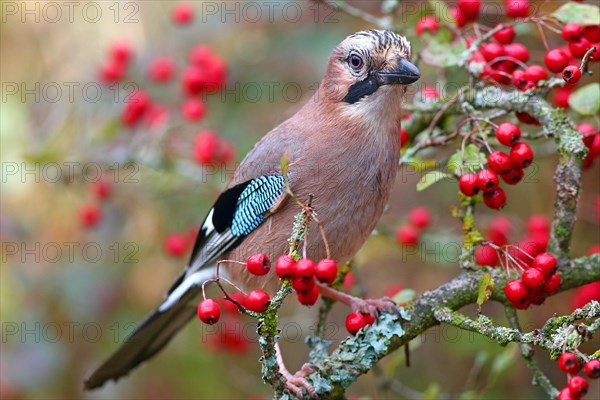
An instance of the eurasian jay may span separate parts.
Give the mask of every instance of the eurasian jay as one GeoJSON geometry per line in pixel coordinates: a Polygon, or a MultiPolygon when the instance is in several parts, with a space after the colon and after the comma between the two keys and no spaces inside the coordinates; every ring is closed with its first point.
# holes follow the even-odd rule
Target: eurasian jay
{"type": "MultiPolygon", "coordinates": [[[[214,277],[216,261],[224,259],[245,260],[253,253],[261,252],[273,259],[288,252],[290,235],[295,215],[300,211],[299,206],[286,194],[280,168],[281,159],[286,153],[289,160],[288,176],[290,188],[298,199],[312,198],[312,207],[317,211],[330,247],[331,257],[341,264],[350,259],[370,235],[384,209],[397,173],[400,153],[400,137],[401,106],[406,87],[420,78],[420,72],[410,61],[410,44],[406,39],[390,31],[370,30],[356,33],[346,38],[333,50],[323,79],[316,93],[297,113],[264,136],[252,149],[240,164],[231,181],[210,210],[198,234],[188,266],[169,290],[163,303],[147,317],[120,348],[88,378],[84,385],[88,389],[98,388],[110,379],[117,379],[157,353],[195,314],[202,283],[214,277]]],[[[273,293],[279,285],[279,280],[272,270],[267,276],[255,276],[236,265],[226,269],[227,276],[237,284],[250,289],[262,288],[273,293]]],[[[310,258],[317,260],[327,257],[320,235],[313,234],[308,238],[307,251],[310,258]]],[[[354,309],[372,309],[374,303],[350,299],[354,309]]],[[[323,287],[323,293],[345,301],[351,298],[323,287]]]]}

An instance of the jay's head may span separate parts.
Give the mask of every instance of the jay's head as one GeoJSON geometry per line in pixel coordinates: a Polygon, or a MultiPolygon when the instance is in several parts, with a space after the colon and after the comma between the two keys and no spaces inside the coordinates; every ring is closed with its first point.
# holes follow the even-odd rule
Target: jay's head
{"type": "Polygon", "coordinates": [[[376,30],[369,30],[356,33],[348,37],[337,46],[332,53],[322,85],[324,94],[328,101],[339,103],[349,110],[368,109],[374,107],[380,108],[382,103],[401,99],[407,85],[415,82],[420,76],[419,69],[409,61],[411,53],[410,43],[403,37],[390,31],[376,30]]]}

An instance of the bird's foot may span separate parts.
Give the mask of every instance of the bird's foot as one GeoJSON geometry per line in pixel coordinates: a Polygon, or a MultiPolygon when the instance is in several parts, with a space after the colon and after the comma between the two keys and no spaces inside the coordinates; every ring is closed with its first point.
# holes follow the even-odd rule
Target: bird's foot
{"type": "Polygon", "coordinates": [[[306,376],[315,371],[316,367],[312,364],[308,363],[304,364],[300,370],[293,375],[288,371],[283,361],[281,350],[277,342],[275,346],[277,362],[279,367],[279,371],[286,380],[286,386],[289,392],[298,398],[304,398],[303,388],[313,400],[318,398],[313,386],[306,378],[306,376]]]}
{"type": "Polygon", "coordinates": [[[355,312],[365,313],[377,318],[382,311],[386,311],[400,315],[401,315],[401,310],[391,298],[386,296],[378,299],[362,299],[334,289],[324,284],[318,283],[319,290],[323,296],[339,301],[347,305],[355,312]]]}

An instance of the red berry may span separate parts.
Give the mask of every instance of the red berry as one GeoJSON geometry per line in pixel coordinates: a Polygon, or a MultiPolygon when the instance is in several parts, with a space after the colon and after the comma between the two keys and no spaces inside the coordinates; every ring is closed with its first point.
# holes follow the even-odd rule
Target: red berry
{"type": "MultiPolygon", "coordinates": [[[[233,313],[237,313],[239,311],[238,307],[235,303],[230,300],[223,297],[223,304],[225,311],[233,313]]],[[[234,292],[236,293],[229,294],[229,297],[236,301],[238,303],[243,306],[245,302],[245,297],[244,293],[240,292],[234,292]]]]}
{"type": "Polygon", "coordinates": [[[589,41],[593,43],[597,43],[600,39],[600,25],[588,25],[590,26],[585,26],[583,29],[583,37],[587,39],[589,41]]]}
{"type": "Polygon", "coordinates": [[[493,42],[482,45],[480,48],[481,53],[486,61],[490,62],[497,58],[505,55],[505,50],[503,46],[498,43],[493,42]]]}
{"type": "Polygon", "coordinates": [[[200,320],[206,324],[211,325],[218,322],[221,314],[220,308],[217,302],[211,299],[207,299],[200,302],[197,307],[197,314],[200,320]]]}
{"type": "Polygon", "coordinates": [[[338,268],[336,261],[332,259],[321,259],[317,264],[315,268],[315,275],[317,279],[321,282],[328,284],[332,284],[335,280],[337,276],[338,268]]]}
{"type": "Polygon", "coordinates": [[[525,303],[529,304],[528,296],[529,298],[529,292],[521,280],[513,280],[508,282],[504,288],[504,292],[507,299],[512,303],[518,305],[524,305],[525,303]]]}
{"type": "Polygon", "coordinates": [[[480,0],[458,0],[457,7],[468,21],[475,21],[478,17],[481,4],[480,5],[480,0]]]}
{"type": "Polygon", "coordinates": [[[568,42],[576,41],[582,37],[584,30],[583,26],[577,23],[570,22],[564,25],[561,33],[564,40],[568,42]]]}
{"type": "Polygon", "coordinates": [[[590,47],[592,46],[590,42],[584,37],[583,37],[579,39],[580,40],[569,42],[568,46],[569,50],[573,56],[573,57],[578,58],[582,58],[590,47]]]}
{"type": "Polygon", "coordinates": [[[531,292],[529,297],[530,303],[535,305],[539,305],[543,304],[546,298],[546,295],[540,287],[536,290],[531,292]]]}
{"type": "Polygon", "coordinates": [[[132,127],[136,125],[150,108],[151,102],[150,96],[144,90],[135,90],[126,98],[122,115],[122,121],[126,126],[132,127]]]}
{"type": "Polygon", "coordinates": [[[174,257],[178,257],[184,255],[188,247],[189,242],[189,238],[187,234],[183,233],[173,233],[166,236],[163,245],[166,252],[170,255],[174,257]]]}
{"type": "Polygon", "coordinates": [[[125,74],[125,66],[120,62],[110,59],[101,65],[99,71],[99,75],[102,82],[106,84],[111,84],[117,82],[121,80],[125,74]]]}
{"type": "Polygon", "coordinates": [[[491,192],[485,192],[483,195],[483,199],[486,206],[492,209],[498,210],[504,207],[506,203],[506,194],[502,188],[498,188],[491,192]]]}
{"type": "Polygon", "coordinates": [[[526,63],[529,59],[529,50],[523,44],[519,43],[510,43],[512,44],[507,44],[504,48],[506,56],[514,58],[524,63],[526,63]]]}
{"type": "Polygon", "coordinates": [[[522,273],[521,280],[526,287],[530,290],[534,291],[540,289],[543,285],[545,281],[544,275],[542,271],[536,268],[530,268],[526,270],[522,273]]]}
{"type": "Polygon", "coordinates": [[[484,266],[489,266],[493,267],[498,265],[499,260],[497,252],[495,249],[488,245],[483,246],[479,246],[475,249],[474,254],[474,259],[476,264],[484,266]]]}
{"type": "Polygon", "coordinates": [[[246,266],[248,270],[251,274],[260,276],[265,275],[270,271],[271,266],[271,262],[266,254],[259,253],[255,253],[248,258],[246,262],[246,266]]]}
{"type": "Polygon", "coordinates": [[[269,295],[265,292],[261,290],[251,290],[247,295],[244,304],[245,308],[258,313],[262,313],[266,311],[270,304],[270,299],[269,295]]]}
{"type": "Polygon", "coordinates": [[[454,20],[458,28],[462,28],[468,22],[463,13],[459,9],[455,7],[450,7],[449,10],[450,15],[454,20]]]}
{"type": "Polygon", "coordinates": [[[400,226],[396,231],[395,236],[398,244],[406,246],[412,246],[417,244],[419,240],[419,234],[418,230],[414,227],[410,225],[400,226]]]}
{"type": "Polygon", "coordinates": [[[294,272],[294,278],[297,279],[308,280],[314,277],[315,273],[315,267],[314,263],[311,259],[307,258],[301,258],[296,264],[294,272]]]}
{"type": "Polygon", "coordinates": [[[97,204],[93,203],[87,203],[82,205],[79,211],[79,217],[81,224],[85,227],[90,228],[96,226],[102,217],[102,211],[101,207],[97,204]]]}
{"type": "Polygon", "coordinates": [[[120,63],[124,65],[128,64],[131,58],[133,53],[131,47],[129,43],[125,41],[116,41],[111,44],[110,48],[110,52],[111,58],[115,61],[120,63]]]}
{"type": "Polygon", "coordinates": [[[569,108],[569,98],[573,90],[571,87],[565,86],[563,87],[556,87],[552,95],[551,99],[553,104],[557,107],[567,109],[569,108]]]}
{"type": "Polygon", "coordinates": [[[548,253],[543,253],[536,256],[533,261],[532,266],[534,268],[536,268],[543,272],[544,276],[548,278],[553,275],[556,271],[557,267],[557,260],[552,254],[548,253]]]}
{"type": "Polygon", "coordinates": [[[306,293],[311,291],[315,285],[315,280],[314,276],[306,279],[296,278],[292,278],[292,288],[298,293],[306,293]]]}
{"type": "Polygon", "coordinates": [[[590,61],[595,62],[600,61],[600,43],[597,42],[590,45],[590,49],[592,47],[594,47],[594,50],[591,52],[590,57],[590,61]]]}
{"type": "Polygon", "coordinates": [[[526,143],[521,142],[513,146],[510,152],[510,158],[512,163],[515,168],[527,168],[532,162],[534,158],[533,152],[530,146],[526,143]]]}
{"type": "Polygon", "coordinates": [[[361,329],[367,325],[366,320],[362,314],[357,312],[351,312],[347,317],[345,323],[347,331],[351,334],[355,334],[361,329]]]}
{"type": "Polygon", "coordinates": [[[568,387],[564,387],[559,393],[557,400],[580,400],[572,395],[568,387]]]}
{"type": "Polygon", "coordinates": [[[189,121],[196,121],[200,120],[204,117],[205,113],[205,106],[203,102],[199,99],[195,98],[188,98],[182,106],[181,113],[184,118],[189,121]]]}
{"type": "Polygon", "coordinates": [[[425,31],[429,31],[430,34],[436,34],[439,29],[439,24],[436,19],[432,16],[425,16],[418,21],[415,28],[418,36],[421,36],[425,31]]]}
{"type": "Polygon", "coordinates": [[[172,12],[172,18],[174,22],[180,25],[185,25],[190,23],[193,19],[194,15],[194,11],[191,5],[186,3],[180,3],[175,6],[172,12]]]}
{"type": "Polygon", "coordinates": [[[586,146],[589,147],[592,143],[594,138],[593,136],[596,131],[596,130],[591,124],[585,123],[579,123],[576,128],[584,137],[583,141],[586,146]]]}
{"type": "Polygon", "coordinates": [[[194,157],[196,161],[200,164],[205,165],[213,163],[217,159],[220,144],[220,140],[217,134],[212,131],[203,131],[198,134],[195,139],[194,144],[194,157]]]}
{"type": "Polygon", "coordinates": [[[493,151],[488,157],[488,166],[494,173],[498,174],[502,174],[508,172],[512,169],[512,165],[510,157],[505,153],[501,151],[493,151]]]}
{"type": "Polygon", "coordinates": [[[600,378],[600,360],[595,359],[587,361],[585,365],[584,364],[584,369],[585,373],[589,378],[596,379],[600,378]]]}
{"type": "Polygon", "coordinates": [[[559,49],[550,50],[545,56],[544,61],[546,66],[550,71],[554,73],[558,73],[564,69],[568,65],[569,61],[569,56],[559,49]]]}
{"type": "Polygon", "coordinates": [[[530,13],[530,4],[529,0],[505,0],[506,14],[509,18],[514,18],[512,19],[521,18],[526,18],[530,13]]]}
{"type": "Polygon", "coordinates": [[[553,274],[553,275],[549,277],[545,283],[544,282],[543,289],[544,293],[551,295],[552,294],[556,293],[560,287],[561,283],[561,278],[559,274],[553,274]]]}
{"type": "Polygon", "coordinates": [[[564,68],[562,72],[562,77],[566,83],[573,84],[575,84],[579,81],[581,77],[581,73],[580,69],[576,66],[571,65],[564,68]]]}
{"type": "Polygon", "coordinates": [[[577,374],[580,369],[580,364],[578,359],[576,355],[572,353],[566,352],[560,355],[558,359],[558,364],[560,369],[566,373],[573,374],[577,374]]]}
{"type": "Polygon", "coordinates": [[[477,175],[477,185],[482,191],[487,192],[491,192],[497,189],[499,184],[499,180],[497,175],[493,171],[486,169],[482,169],[477,175]]]}
{"type": "Polygon", "coordinates": [[[459,185],[459,189],[465,196],[471,197],[475,195],[479,192],[479,188],[477,185],[477,174],[468,173],[461,176],[458,181],[459,185]]]}
{"type": "Polygon", "coordinates": [[[90,188],[93,195],[101,200],[105,200],[109,198],[112,192],[112,184],[106,177],[102,177],[101,179],[93,183],[90,188]]]}
{"type": "Polygon", "coordinates": [[[527,233],[531,234],[539,232],[544,233],[549,233],[551,228],[550,223],[547,217],[543,215],[539,214],[535,214],[530,216],[527,222],[527,233]]]}
{"type": "Polygon", "coordinates": [[[400,132],[400,143],[401,147],[403,147],[409,142],[410,138],[407,131],[405,129],[401,129],[400,132]]]}
{"type": "Polygon", "coordinates": [[[571,300],[571,307],[573,310],[575,309],[584,307],[585,305],[593,300],[600,301],[600,281],[597,281],[578,287],[575,291],[571,300]]]}
{"type": "Polygon", "coordinates": [[[532,81],[536,83],[542,80],[546,80],[548,79],[548,75],[546,71],[541,66],[537,65],[534,64],[527,67],[524,71],[524,78],[529,81],[532,81]]]}
{"type": "Polygon", "coordinates": [[[421,93],[422,97],[426,100],[431,99],[439,99],[440,95],[438,91],[435,87],[431,86],[426,86],[422,88],[421,93]]]}
{"type": "Polygon", "coordinates": [[[506,122],[499,125],[496,131],[496,137],[500,143],[506,146],[510,147],[515,145],[520,140],[521,136],[521,131],[518,126],[511,123],[506,122]]]}
{"type": "Polygon", "coordinates": [[[588,384],[587,380],[582,377],[578,376],[574,376],[569,379],[568,384],[568,388],[572,395],[577,398],[584,396],[588,391],[588,384]]]}
{"type": "Polygon", "coordinates": [[[290,279],[293,277],[295,266],[295,262],[293,258],[289,255],[281,255],[277,260],[275,264],[275,272],[277,276],[281,279],[290,279]]]}
{"type": "Polygon", "coordinates": [[[315,284],[312,289],[310,291],[297,293],[297,297],[299,302],[303,305],[310,306],[314,305],[318,299],[319,295],[319,291],[317,286],[315,284]]]}
{"type": "Polygon", "coordinates": [[[173,59],[169,57],[158,57],[151,62],[149,66],[148,73],[149,78],[156,82],[165,82],[169,81],[172,77],[174,72],[175,67],[175,63],[173,59]]]}
{"type": "Polygon", "coordinates": [[[512,81],[513,86],[520,90],[524,90],[527,85],[529,81],[525,78],[525,74],[523,70],[514,70],[512,76],[513,76],[512,81]]]}
{"type": "Polygon", "coordinates": [[[523,169],[519,168],[510,168],[512,169],[506,172],[501,175],[502,180],[509,185],[515,185],[519,183],[523,178],[524,177],[524,173],[523,169]]]}
{"type": "Polygon", "coordinates": [[[514,28],[511,26],[509,26],[495,33],[494,34],[493,36],[495,40],[504,45],[512,43],[514,39],[516,34],[514,28]]]}
{"type": "Polygon", "coordinates": [[[420,228],[426,228],[430,224],[431,218],[431,213],[427,208],[423,207],[418,207],[411,210],[408,216],[409,223],[415,227],[420,228]]]}

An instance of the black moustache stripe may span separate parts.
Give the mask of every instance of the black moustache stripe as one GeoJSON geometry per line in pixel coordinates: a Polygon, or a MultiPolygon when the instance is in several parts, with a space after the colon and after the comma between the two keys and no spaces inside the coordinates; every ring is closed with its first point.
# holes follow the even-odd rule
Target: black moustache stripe
{"type": "Polygon", "coordinates": [[[351,85],[346,95],[343,99],[343,101],[349,104],[353,104],[365,97],[375,92],[380,86],[375,75],[371,75],[364,80],[355,83],[351,85]]]}

